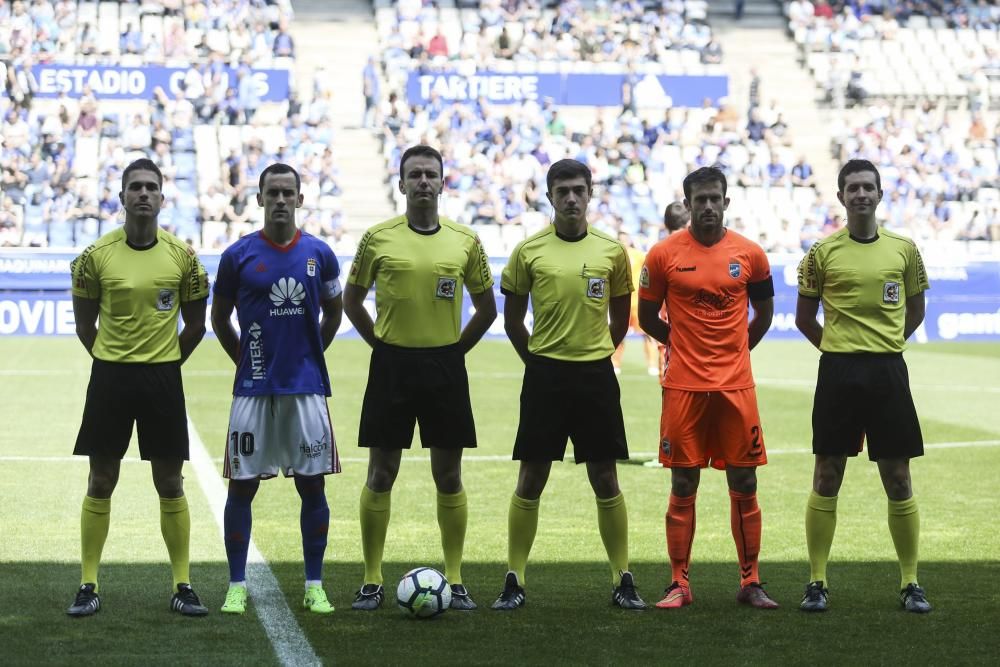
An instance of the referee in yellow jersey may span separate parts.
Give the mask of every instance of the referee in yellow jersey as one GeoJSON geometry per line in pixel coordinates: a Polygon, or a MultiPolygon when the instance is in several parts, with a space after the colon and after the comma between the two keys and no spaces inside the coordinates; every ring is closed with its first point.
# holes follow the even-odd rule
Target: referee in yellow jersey
{"type": "Polygon", "coordinates": [[[922,322],[925,314],[924,292],[930,287],[921,257],[913,241],[878,226],[875,213],[883,194],[878,170],[870,161],[857,159],[846,162],[838,176],[838,198],[848,214],[846,227],[814,244],[799,266],[796,326],[822,352],[812,414],[814,465],[813,487],[807,505],[805,526],[811,573],[800,608],[812,612],[826,611],[829,601],[827,564],[837,521],[837,496],[843,480],[847,457],[857,456],[867,438],[868,458],[876,462],[888,500],[888,524],[899,562],[901,574],[900,602],[907,611],[924,614],[932,609],[917,579],[919,517],[911,482],[909,460],[923,454],[922,434],[909,386],[908,371],[902,355],[906,341],[922,322]],[[816,318],[822,302],[824,323],[816,318]]]}
{"type": "Polygon", "coordinates": [[[644,609],[646,605],[637,593],[628,562],[628,526],[626,505],[617,480],[616,460],[628,458],[619,387],[610,357],[625,335],[629,323],[630,295],[633,289],[628,253],[619,241],[587,225],[587,207],[592,195],[591,169],[576,160],[564,159],[552,164],[547,174],[547,197],[555,211],[554,223],[518,244],[503,272],[501,289],[505,296],[505,331],[525,365],[520,402],[520,420],[512,457],[521,462],[517,484],[509,509],[508,566],[504,589],[492,606],[498,610],[513,610],[525,605],[525,569],[537,528],[540,499],[554,461],[563,459],[569,438],[573,441],[576,463],[586,463],[589,479],[596,496],[599,530],[612,568],[612,603],[624,609],[644,609]],[[530,335],[525,325],[529,296],[533,309],[533,328],[530,335]]]}
{"type": "Polygon", "coordinates": [[[157,220],[163,201],[161,172],[153,161],[139,158],[124,169],[120,199],[126,214],[124,225],[103,236],[74,260],[71,267],[73,304],[77,336],[94,359],[82,421],[73,454],[90,457],[90,473],[81,516],[82,577],[80,587],[67,613],[76,617],[94,615],[101,607],[97,573],[110,522],[111,497],[118,481],[121,462],[137,423],[140,458],[151,462],[153,482],[160,499],[160,526],[172,566],[173,592],[169,608],[189,617],[208,614],[190,585],[189,562],[190,517],[183,488],[182,467],[189,451],[186,411],[180,367],[204,336],[208,277],[191,246],[158,227],[157,220]],[[178,315],[183,318],[183,328],[178,335],[178,315]]]}
{"type": "Polygon", "coordinates": [[[384,598],[382,559],[390,513],[391,491],[400,466],[402,450],[411,447],[415,426],[419,424],[421,444],[430,450],[432,475],[437,489],[437,516],[444,554],[445,575],[452,588],[451,609],[468,610],[477,608],[462,581],[461,566],[468,512],[461,474],[462,449],[477,446],[464,355],[479,341],[496,317],[492,272],[483,247],[473,230],[438,215],[438,201],[444,186],[442,157],[436,149],[421,144],[407,149],[401,156],[399,189],[406,198],[406,213],[371,227],[361,239],[344,291],[344,312],[372,350],[368,383],[364,398],[359,431],[359,445],[369,449],[368,477],[360,498],[360,520],[365,570],[364,581],[351,607],[360,610],[377,610],[384,598]],[[475,313],[462,328],[463,293],[468,290],[475,313]],[[365,297],[374,284],[376,316],[374,322],[364,306],[365,297]]]}

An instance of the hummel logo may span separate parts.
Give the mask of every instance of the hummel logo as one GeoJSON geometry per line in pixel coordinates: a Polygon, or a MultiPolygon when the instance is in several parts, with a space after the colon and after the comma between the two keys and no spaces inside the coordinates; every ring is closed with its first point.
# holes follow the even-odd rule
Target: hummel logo
{"type": "Polygon", "coordinates": [[[275,306],[280,306],[289,301],[295,306],[298,306],[303,300],[305,296],[304,286],[291,277],[279,279],[271,288],[270,299],[275,306]]]}
{"type": "Polygon", "coordinates": [[[255,271],[259,273],[264,273],[267,269],[266,265],[262,262],[259,262],[255,267],[255,271]]]}
{"type": "Polygon", "coordinates": [[[679,267],[677,268],[677,272],[691,272],[696,271],[697,266],[690,266],[688,267],[679,267]]]}

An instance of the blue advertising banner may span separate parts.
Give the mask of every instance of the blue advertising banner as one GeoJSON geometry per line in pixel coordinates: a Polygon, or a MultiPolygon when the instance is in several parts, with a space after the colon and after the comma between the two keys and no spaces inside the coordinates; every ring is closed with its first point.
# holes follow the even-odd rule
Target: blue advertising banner
{"type": "MultiPolygon", "coordinates": [[[[472,76],[453,71],[427,73],[411,72],[407,84],[407,99],[410,104],[425,105],[433,95],[446,102],[470,102],[482,97],[494,104],[518,104],[531,100],[551,98],[556,105],[585,106],[621,106],[626,74],[600,73],[505,73],[489,71],[478,71],[472,76]]],[[[631,81],[637,106],[641,108],[664,108],[669,106],[701,107],[706,98],[717,104],[719,99],[728,95],[728,77],[723,75],[698,76],[645,74],[632,76],[631,81]]]]}
{"type": "MultiPolygon", "coordinates": [[[[64,92],[71,98],[80,98],[84,93],[85,86],[89,88],[96,99],[152,99],[154,88],[161,87],[171,99],[181,90],[180,86],[190,68],[180,68],[153,66],[133,67],[45,64],[34,65],[32,71],[38,83],[37,98],[55,98],[64,92]]],[[[275,102],[287,100],[289,92],[289,74],[287,70],[275,69],[253,69],[250,74],[257,88],[257,94],[262,101],[275,102]]],[[[224,67],[223,79],[226,86],[236,88],[238,79],[234,68],[224,67]]]]}
{"type": "MultiPolygon", "coordinates": [[[[75,327],[69,290],[70,280],[69,265],[75,254],[23,249],[0,249],[0,335],[75,335],[75,327]]],[[[1000,341],[1000,261],[973,261],[963,263],[941,264],[928,263],[926,267],[932,287],[926,294],[927,306],[925,322],[914,336],[917,341],[1000,341]]],[[[768,339],[802,339],[793,322],[797,296],[796,281],[797,257],[775,256],[771,258],[775,289],[775,313],[768,339]]],[[[494,289],[500,315],[490,328],[487,337],[503,338],[503,296],[499,291],[500,277],[507,258],[494,256],[490,262],[495,281],[494,289]]],[[[219,253],[199,253],[213,283],[219,260],[219,253]]],[[[353,337],[358,336],[345,317],[339,335],[353,337]]],[[[350,272],[351,257],[339,257],[343,276],[350,272]]],[[[374,315],[374,291],[366,302],[366,306],[374,315]]],[[[466,294],[466,319],[471,315],[471,302],[466,294]]]]}

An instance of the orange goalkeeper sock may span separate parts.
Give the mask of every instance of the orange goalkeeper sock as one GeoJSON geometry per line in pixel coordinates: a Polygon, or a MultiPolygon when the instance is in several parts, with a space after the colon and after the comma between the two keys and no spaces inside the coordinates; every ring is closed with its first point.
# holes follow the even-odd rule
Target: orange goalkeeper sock
{"type": "Polygon", "coordinates": [[[740,570],[740,587],[753,583],[759,583],[758,558],[760,549],[762,526],[761,513],[755,493],[746,494],[729,490],[731,501],[731,526],[739,560],[740,570]]]}

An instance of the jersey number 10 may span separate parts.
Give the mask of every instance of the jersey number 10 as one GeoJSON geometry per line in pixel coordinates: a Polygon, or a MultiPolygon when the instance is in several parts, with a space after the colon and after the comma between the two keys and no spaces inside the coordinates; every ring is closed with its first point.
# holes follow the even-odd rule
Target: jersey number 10
{"type": "Polygon", "coordinates": [[[254,451],[254,434],[250,432],[245,432],[241,433],[237,431],[233,431],[230,435],[230,439],[233,455],[251,456],[254,451]]]}

